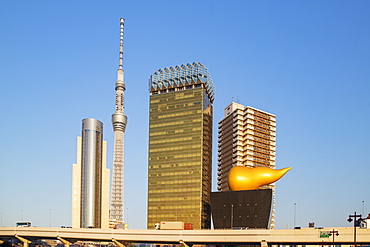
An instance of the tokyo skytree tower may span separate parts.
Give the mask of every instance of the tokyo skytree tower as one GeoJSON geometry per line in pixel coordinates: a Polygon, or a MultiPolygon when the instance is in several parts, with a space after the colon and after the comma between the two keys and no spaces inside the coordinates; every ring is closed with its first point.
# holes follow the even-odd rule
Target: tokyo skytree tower
{"type": "Polygon", "coordinates": [[[124,146],[124,134],[127,122],[127,117],[124,113],[124,97],[125,85],[124,81],[123,58],[123,47],[124,25],[124,18],[120,18],[120,39],[119,62],[118,74],[117,75],[117,80],[115,84],[116,96],[116,107],[115,112],[112,116],[112,123],[114,131],[114,142],[113,165],[111,200],[110,221],[114,223],[123,223],[124,215],[124,146]]]}

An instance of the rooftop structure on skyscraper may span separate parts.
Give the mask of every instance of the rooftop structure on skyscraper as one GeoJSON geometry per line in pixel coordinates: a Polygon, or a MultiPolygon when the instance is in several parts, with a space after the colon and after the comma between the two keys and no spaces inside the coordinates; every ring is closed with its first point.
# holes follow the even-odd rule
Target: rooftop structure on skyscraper
{"type": "Polygon", "coordinates": [[[194,62],[192,63],[184,64],[179,66],[179,65],[163,68],[165,69],[160,69],[151,75],[149,82],[150,90],[151,94],[156,94],[165,92],[169,92],[178,91],[191,88],[190,85],[197,85],[202,84],[208,96],[209,100],[213,103],[215,93],[213,83],[207,68],[202,64],[198,62],[194,62]]]}

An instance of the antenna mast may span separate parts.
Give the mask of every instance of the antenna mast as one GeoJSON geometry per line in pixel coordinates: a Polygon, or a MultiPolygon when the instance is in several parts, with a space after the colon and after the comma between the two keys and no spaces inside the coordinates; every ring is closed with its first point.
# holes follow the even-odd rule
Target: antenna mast
{"type": "Polygon", "coordinates": [[[112,122],[114,133],[114,142],[113,165],[112,183],[111,200],[110,220],[112,224],[123,223],[124,215],[124,134],[127,122],[127,117],[124,113],[124,97],[125,85],[124,81],[123,58],[123,48],[124,26],[124,18],[120,18],[120,39],[119,62],[119,66],[117,74],[117,80],[115,84],[116,96],[116,107],[115,112],[112,116],[112,122]]]}

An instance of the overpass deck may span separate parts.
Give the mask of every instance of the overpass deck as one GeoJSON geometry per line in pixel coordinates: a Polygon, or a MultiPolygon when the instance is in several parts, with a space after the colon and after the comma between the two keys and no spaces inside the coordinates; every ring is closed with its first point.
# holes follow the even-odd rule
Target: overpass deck
{"type": "MultiPolygon", "coordinates": [[[[67,228],[51,228],[29,227],[0,227],[0,239],[6,239],[11,238],[26,239],[22,242],[38,239],[58,239],[67,245],[71,244],[77,241],[113,242],[117,244],[138,243],[167,243],[206,244],[246,244],[277,245],[289,245],[293,244],[306,245],[319,245],[324,242],[330,245],[333,239],[332,237],[322,237],[324,232],[329,233],[334,228],[315,229],[311,228],[295,229],[276,229],[272,230],[268,229],[230,230],[136,230],[130,229],[126,230],[116,229],[89,229],[67,228]]],[[[343,244],[350,245],[354,243],[354,227],[339,227],[334,229],[340,234],[335,237],[335,244],[343,244]]],[[[356,240],[358,244],[370,245],[370,229],[361,229],[357,228],[356,240]]]]}

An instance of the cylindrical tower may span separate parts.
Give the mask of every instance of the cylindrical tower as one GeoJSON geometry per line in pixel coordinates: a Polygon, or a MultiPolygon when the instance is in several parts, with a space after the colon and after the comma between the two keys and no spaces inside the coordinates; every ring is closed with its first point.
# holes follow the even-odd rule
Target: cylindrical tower
{"type": "Polygon", "coordinates": [[[103,131],[103,123],[93,118],[87,118],[82,120],[82,167],[81,171],[82,175],[81,184],[81,210],[81,227],[86,228],[90,227],[99,228],[101,227],[101,201],[102,183],[101,185],[102,177],[102,153],[103,131]]]}
{"type": "Polygon", "coordinates": [[[127,117],[124,113],[124,97],[125,85],[124,81],[123,58],[123,46],[124,24],[124,18],[120,18],[120,40],[119,61],[119,65],[117,77],[117,80],[115,84],[116,96],[116,107],[115,112],[112,116],[112,123],[114,131],[114,143],[113,166],[111,200],[110,221],[114,223],[123,223],[124,195],[124,134],[127,122],[127,117]]]}

